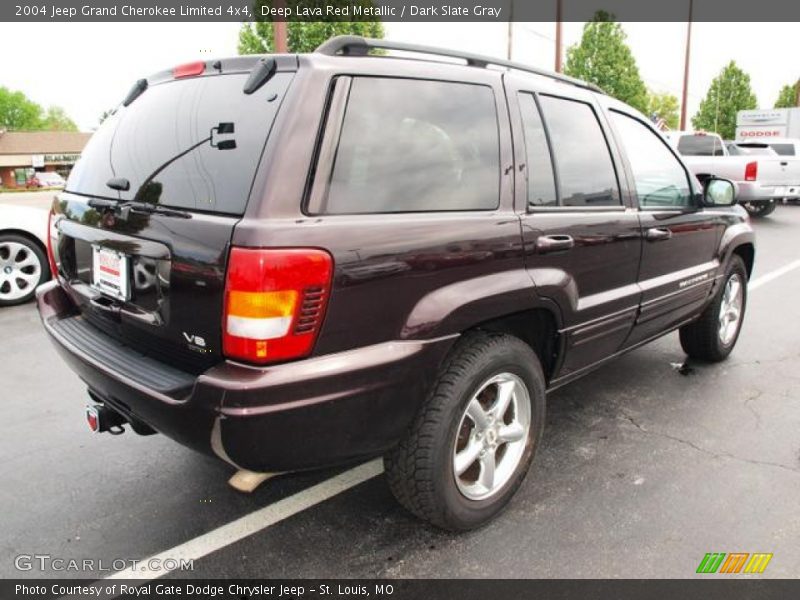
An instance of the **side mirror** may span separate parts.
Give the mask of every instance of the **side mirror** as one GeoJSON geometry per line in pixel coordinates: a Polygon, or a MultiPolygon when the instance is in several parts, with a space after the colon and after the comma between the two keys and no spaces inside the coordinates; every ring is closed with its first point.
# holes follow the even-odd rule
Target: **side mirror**
{"type": "Polygon", "coordinates": [[[703,204],[710,207],[731,206],[735,204],[737,192],[736,185],[731,181],[714,177],[710,177],[704,183],[703,200],[703,204]]]}

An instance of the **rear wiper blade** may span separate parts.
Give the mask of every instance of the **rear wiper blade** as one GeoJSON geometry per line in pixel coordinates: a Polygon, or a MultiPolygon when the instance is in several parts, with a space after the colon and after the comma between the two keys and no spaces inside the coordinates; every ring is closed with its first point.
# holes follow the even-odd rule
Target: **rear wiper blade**
{"type": "Polygon", "coordinates": [[[132,200],[121,200],[94,198],[90,198],[87,203],[90,207],[98,209],[113,209],[119,218],[123,220],[127,220],[130,211],[150,214],[157,213],[166,216],[172,216],[182,218],[191,218],[191,214],[185,211],[178,210],[169,208],[155,204],[132,200]]]}

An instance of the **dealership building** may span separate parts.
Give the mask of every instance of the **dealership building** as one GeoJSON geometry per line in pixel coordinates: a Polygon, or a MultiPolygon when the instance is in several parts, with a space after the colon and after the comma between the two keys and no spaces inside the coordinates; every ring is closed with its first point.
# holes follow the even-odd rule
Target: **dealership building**
{"type": "Polygon", "coordinates": [[[8,188],[25,187],[26,180],[36,171],[55,171],[66,178],[92,134],[90,133],[42,131],[33,132],[23,131],[8,131],[0,130],[0,186],[8,188]]]}

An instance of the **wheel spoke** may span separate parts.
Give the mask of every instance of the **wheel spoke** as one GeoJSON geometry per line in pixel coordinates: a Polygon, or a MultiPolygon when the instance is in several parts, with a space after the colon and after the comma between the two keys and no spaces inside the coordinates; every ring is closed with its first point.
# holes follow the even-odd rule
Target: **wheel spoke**
{"type": "Polygon", "coordinates": [[[740,291],[740,284],[738,279],[731,279],[729,283],[730,287],[730,292],[728,298],[728,303],[729,305],[736,302],[738,299],[740,291]]]}
{"type": "Polygon", "coordinates": [[[508,381],[497,384],[497,398],[491,409],[491,411],[497,420],[501,420],[507,411],[513,396],[516,385],[515,381],[508,381]]]}
{"type": "Polygon", "coordinates": [[[467,409],[467,415],[480,430],[485,429],[489,423],[488,416],[477,398],[473,398],[470,402],[467,409]]]}
{"type": "Polygon", "coordinates": [[[498,434],[498,441],[502,443],[516,442],[522,439],[525,434],[525,428],[519,423],[516,421],[500,428],[498,434]]]}
{"type": "Polygon", "coordinates": [[[496,461],[495,458],[495,452],[493,451],[488,451],[479,459],[481,468],[478,482],[488,490],[492,489],[494,485],[496,461]]]}
{"type": "Polygon", "coordinates": [[[30,255],[30,251],[25,247],[20,244],[14,244],[11,249],[10,262],[14,263],[18,263],[25,259],[25,257],[30,255]]]}
{"type": "Polygon", "coordinates": [[[10,287],[9,297],[13,299],[20,296],[22,294],[22,290],[19,286],[17,282],[16,278],[13,277],[8,280],[10,287]]]}
{"type": "Polygon", "coordinates": [[[16,262],[14,266],[20,269],[31,266],[39,266],[39,262],[33,254],[29,253],[22,261],[16,262]]]}
{"type": "Polygon", "coordinates": [[[456,475],[460,476],[475,463],[478,458],[483,445],[476,440],[471,439],[467,446],[462,450],[456,454],[455,459],[454,467],[456,475]]]}

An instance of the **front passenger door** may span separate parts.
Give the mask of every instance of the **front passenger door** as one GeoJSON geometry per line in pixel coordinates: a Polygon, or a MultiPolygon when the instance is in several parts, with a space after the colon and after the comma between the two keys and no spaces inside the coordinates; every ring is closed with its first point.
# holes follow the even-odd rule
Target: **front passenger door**
{"type": "Polygon", "coordinates": [[[680,324],[700,310],[711,292],[718,263],[715,257],[718,232],[713,218],[700,208],[691,177],[660,135],[648,124],[636,117],[612,109],[608,112],[616,135],[626,155],[628,168],[638,198],[640,223],[642,234],[642,257],[638,280],[642,293],[641,308],[626,346],[630,346],[659,334],[680,324]]]}

